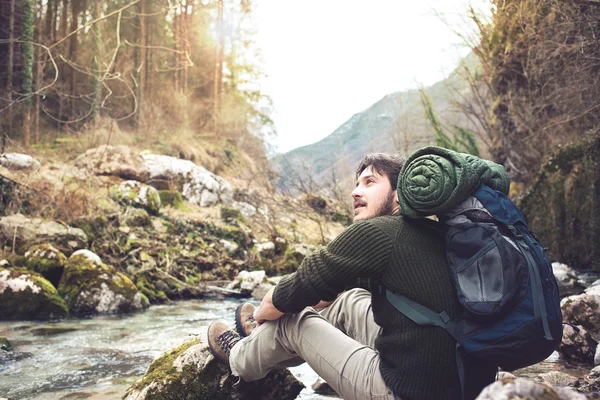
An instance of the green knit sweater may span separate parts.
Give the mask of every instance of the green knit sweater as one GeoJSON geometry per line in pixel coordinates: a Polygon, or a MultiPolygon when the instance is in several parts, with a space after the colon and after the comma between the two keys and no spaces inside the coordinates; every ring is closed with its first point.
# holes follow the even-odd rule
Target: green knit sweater
{"type": "MultiPolygon", "coordinates": [[[[293,313],[322,300],[333,300],[341,292],[360,278],[366,278],[375,283],[380,282],[393,291],[403,295],[437,312],[446,311],[452,319],[459,313],[459,306],[445,264],[444,240],[424,225],[434,222],[426,220],[413,220],[398,216],[384,216],[354,223],[325,248],[316,251],[306,257],[296,273],[287,276],[276,286],[273,297],[273,303],[280,311],[293,313]]],[[[397,396],[405,400],[418,399],[461,399],[460,383],[456,365],[455,342],[442,328],[429,326],[418,326],[395,309],[378,290],[372,290],[372,306],[375,322],[383,328],[381,336],[376,340],[375,347],[381,356],[380,371],[386,383],[397,396]]],[[[464,359],[467,384],[466,398],[474,398],[480,390],[494,380],[496,368],[470,359],[464,359]]]]}

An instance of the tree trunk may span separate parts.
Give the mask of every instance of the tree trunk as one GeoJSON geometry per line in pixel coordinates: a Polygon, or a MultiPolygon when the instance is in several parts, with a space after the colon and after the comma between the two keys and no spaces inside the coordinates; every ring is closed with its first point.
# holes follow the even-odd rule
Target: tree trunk
{"type": "MultiPolygon", "coordinates": [[[[54,4],[57,2],[54,0],[48,0],[47,3],[47,8],[45,21],[44,32],[46,38],[50,41],[52,40],[52,36],[53,20],[55,19],[54,14],[54,4]]],[[[40,10],[40,19],[43,14],[42,15],[42,10],[40,10]]]]}
{"type": "MultiPolygon", "coordinates": [[[[76,100],[76,73],[75,69],[71,69],[70,79],[71,109],[71,118],[75,118],[76,100]]],[[[72,17],[70,29],[69,33],[77,31],[78,26],[78,21],[80,9],[80,0],[71,0],[72,13],[72,17]]],[[[70,38],[69,53],[69,60],[76,63],[76,59],[78,51],[78,34],[74,33],[70,38]]]]}
{"type": "Polygon", "coordinates": [[[176,52],[175,53],[175,66],[174,75],[175,89],[177,92],[180,90],[179,81],[180,83],[179,74],[179,70],[180,56],[179,52],[181,51],[180,40],[180,14],[176,8],[173,21],[173,29],[175,48],[176,52]]]}
{"type": "Polygon", "coordinates": [[[12,84],[13,80],[14,60],[14,29],[15,7],[15,0],[10,0],[9,32],[9,43],[7,67],[7,97],[9,105],[8,112],[8,130],[9,134],[12,134],[12,91],[13,87],[12,84]]]}
{"type": "MultiPolygon", "coordinates": [[[[35,88],[36,92],[42,87],[42,73],[40,61],[42,52],[40,48],[36,46],[34,55],[36,61],[34,67],[35,88]]],[[[35,103],[33,117],[34,115],[34,143],[39,143],[39,130],[40,108],[40,94],[35,94],[35,103]]],[[[43,0],[39,0],[38,9],[39,9],[39,13],[36,18],[36,42],[41,44],[43,19],[42,17],[43,13],[43,0]]]]}
{"type": "MultiPolygon", "coordinates": [[[[93,101],[91,115],[91,120],[92,124],[95,124],[100,113],[102,89],[101,79],[100,62],[102,54],[102,35],[100,27],[100,22],[93,25],[93,32],[94,36],[93,43],[92,68],[93,72],[91,91],[93,97],[93,101]]],[[[92,19],[100,18],[101,12],[100,0],[95,0],[92,16],[92,19]]]]}
{"type": "Polygon", "coordinates": [[[215,55],[215,65],[214,88],[214,115],[216,131],[219,132],[220,119],[222,103],[222,87],[223,69],[224,47],[224,37],[223,4],[223,0],[218,0],[218,15],[216,23],[217,37],[217,41],[215,55]]]}
{"type": "Polygon", "coordinates": [[[23,95],[26,96],[24,103],[25,105],[25,117],[23,125],[23,143],[25,148],[29,150],[31,136],[30,127],[32,102],[31,95],[32,91],[33,69],[34,60],[33,47],[34,23],[34,13],[35,5],[34,0],[22,0],[22,37],[23,43],[22,47],[23,57],[22,84],[23,95]]]}
{"type": "Polygon", "coordinates": [[[138,80],[136,93],[138,110],[135,115],[135,121],[138,128],[143,122],[144,92],[146,84],[146,46],[147,46],[146,39],[146,19],[145,14],[146,12],[145,1],[143,0],[138,4],[139,16],[139,35],[136,41],[139,47],[136,47],[136,64],[138,80]]]}
{"type": "MultiPolygon", "coordinates": [[[[61,38],[63,38],[67,35],[68,17],[68,0],[63,0],[62,4],[62,8],[61,23],[60,32],[61,38]]],[[[74,1],[78,1],[76,0],[71,0],[74,1]]]]}

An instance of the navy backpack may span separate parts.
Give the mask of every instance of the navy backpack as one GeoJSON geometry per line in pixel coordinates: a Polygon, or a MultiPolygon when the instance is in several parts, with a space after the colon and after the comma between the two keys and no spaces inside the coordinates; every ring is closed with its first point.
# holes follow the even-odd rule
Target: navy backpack
{"type": "Polygon", "coordinates": [[[503,193],[482,185],[449,215],[439,216],[440,222],[438,226],[445,233],[447,264],[462,311],[462,316],[451,320],[445,312],[437,313],[405,297],[386,289],[386,297],[398,310],[419,325],[434,325],[445,329],[457,341],[457,360],[464,395],[464,371],[462,365],[461,351],[510,371],[540,362],[549,356],[558,346],[562,339],[562,320],[557,283],[552,271],[552,266],[539,241],[529,229],[522,214],[516,205],[503,193]]]}

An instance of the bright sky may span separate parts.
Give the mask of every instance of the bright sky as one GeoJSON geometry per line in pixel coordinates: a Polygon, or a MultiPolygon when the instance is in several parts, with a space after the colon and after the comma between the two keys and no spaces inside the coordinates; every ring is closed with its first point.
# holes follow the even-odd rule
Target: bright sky
{"type": "Polygon", "coordinates": [[[470,3],[479,9],[488,2],[476,0],[256,0],[254,16],[258,30],[256,38],[258,47],[262,49],[263,66],[268,76],[260,89],[273,98],[275,110],[274,119],[278,135],[272,142],[278,152],[283,152],[318,141],[331,133],[354,114],[367,108],[387,94],[417,87],[417,82],[427,86],[444,78],[469,50],[438,15],[433,10],[444,15],[452,26],[466,26],[464,21],[470,3]]]}

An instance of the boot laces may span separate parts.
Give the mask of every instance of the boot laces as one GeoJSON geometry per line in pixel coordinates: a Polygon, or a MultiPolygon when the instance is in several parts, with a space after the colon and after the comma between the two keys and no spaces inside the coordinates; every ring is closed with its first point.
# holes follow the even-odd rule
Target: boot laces
{"type": "Polygon", "coordinates": [[[226,331],[215,339],[216,343],[228,354],[229,354],[232,347],[240,340],[240,336],[234,332],[230,330],[226,331]]]}

